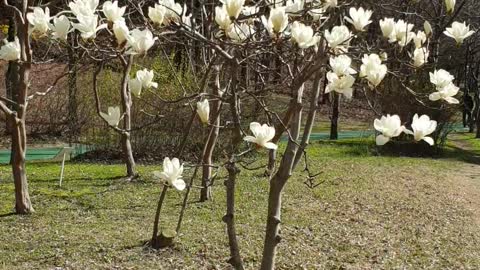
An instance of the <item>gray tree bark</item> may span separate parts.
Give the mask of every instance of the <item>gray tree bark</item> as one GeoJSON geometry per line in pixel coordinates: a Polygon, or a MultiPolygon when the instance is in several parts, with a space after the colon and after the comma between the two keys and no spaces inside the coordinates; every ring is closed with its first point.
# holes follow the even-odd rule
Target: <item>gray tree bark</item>
{"type": "MultiPolygon", "coordinates": [[[[211,200],[213,196],[211,184],[212,176],[213,154],[217,140],[219,135],[221,110],[222,104],[221,100],[217,99],[212,101],[212,110],[214,113],[214,120],[210,129],[208,137],[202,155],[202,188],[200,194],[200,202],[211,200]]],[[[221,96],[219,67],[215,67],[215,94],[220,97],[221,96]]]]}
{"type": "Polygon", "coordinates": [[[129,76],[131,69],[133,61],[133,56],[130,56],[125,65],[122,79],[121,94],[122,107],[124,112],[123,127],[124,130],[121,135],[121,141],[123,153],[123,158],[126,165],[127,171],[127,176],[129,180],[132,180],[138,176],[136,170],[136,166],[135,161],[133,156],[133,152],[131,144],[131,111],[132,101],[131,94],[130,90],[128,86],[129,76]]]}

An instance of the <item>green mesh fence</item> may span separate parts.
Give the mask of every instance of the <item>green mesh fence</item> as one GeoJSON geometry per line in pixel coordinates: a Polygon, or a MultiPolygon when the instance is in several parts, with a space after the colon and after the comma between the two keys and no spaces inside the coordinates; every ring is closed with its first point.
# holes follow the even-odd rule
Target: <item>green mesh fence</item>
{"type": "MultiPolygon", "coordinates": [[[[57,156],[64,148],[62,147],[49,147],[47,148],[27,148],[26,159],[28,161],[47,161],[51,160],[57,156]]],[[[91,146],[86,145],[77,144],[72,146],[72,150],[69,156],[72,158],[79,155],[91,150],[91,146]]],[[[8,164],[10,160],[10,150],[0,150],[0,164],[8,164]]]]}

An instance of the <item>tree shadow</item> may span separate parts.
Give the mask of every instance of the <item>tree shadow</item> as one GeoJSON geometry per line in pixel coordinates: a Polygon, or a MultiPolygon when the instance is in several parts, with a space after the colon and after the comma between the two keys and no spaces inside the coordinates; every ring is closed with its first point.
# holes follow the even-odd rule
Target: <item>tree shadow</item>
{"type": "Polygon", "coordinates": [[[3,218],[15,215],[17,214],[14,212],[9,212],[11,213],[0,214],[0,218],[3,218]]]}

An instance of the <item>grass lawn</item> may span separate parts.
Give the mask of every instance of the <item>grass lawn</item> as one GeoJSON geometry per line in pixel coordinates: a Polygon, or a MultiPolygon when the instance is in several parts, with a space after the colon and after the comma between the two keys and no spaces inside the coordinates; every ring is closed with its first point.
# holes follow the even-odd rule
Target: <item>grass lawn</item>
{"type": "MultiPolygon", "coordinates": [[[[465,162],[478,148],[471,152],[449,149],[445,158],[420,158],[377,156],[371,142],[358,141],[314,142],[308,151],[311,172],[322,172],[315,181],[318,186],[310,188],[305,184],[306,176],[300,169],[289,182],[284,197],[281,232],[283,237],[277,259],[277,269],[480,269],[480,263],[480,170],[476,164],[465,162]]],[[[158,170],[160,166],[139,166],[143,179],[136,183],[126,183],[121,180],[124,166],[72,163],[66,165],[64,187],[58,188],[59,164],[30,164],[28,168],[31,194],[36,213],[30,216],[10,215],[14,199],[9,167],[0,166],[0,268],[13,269],[128,269],[228,269],[228,244],[222,219],[225,209],[223,179],[217,179],[214,191],[214,201],[201,204],[195,202],[199,192],[193,191],[181,233],[174,248],[158,251],[145,248],[142,244],[150,238],[156,203],[162,187],[150,177],[153,170],[158,170]]],[[[258,268],[262,249],[268,185],[262,171],[250,171],[243,169],[239,176],[237,195],[237,222],[241,252],[248,269],[258,268]]],[[[173,229],[176,224],[182,193],[169,192],[162,222],[162,227],[173,229]]],[[[266,161],[263,153],[260,160],[250,166],[254,167],[266,161]]]]}

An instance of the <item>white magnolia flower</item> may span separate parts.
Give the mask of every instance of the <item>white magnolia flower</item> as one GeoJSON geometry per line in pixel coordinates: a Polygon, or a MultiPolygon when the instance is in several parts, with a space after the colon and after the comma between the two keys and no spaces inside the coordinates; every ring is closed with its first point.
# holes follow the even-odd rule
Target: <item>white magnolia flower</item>
{"type": "Polygon", "coordinates": [[[318,35],[314,35],[314,31],[313,31],[312,27],[304,25],[303,23],[300,23],[296,21],[292,24],[291,31],[291,35],[292,41],[294,41],[300,48],[304,49],[308,48],[312,46],[316,46],[319,41],[320,41],[320,37],[318,35]]]}
{"type": "Polygon", "coordinates": [[[464,40],[465,39],[469,37],[475,33],[476,32],[472,30],[471,31],[469,25],[468,27],[464,21],[463,23],[457,22],[453,22],[451,27],[450,28],[446,28],[446,31],[444,31],[444,34],[456,40],[457,44],[462,44],[464,40]]]}
{"type": "Polygon", "coordinates": [[[242,12],[243,15],[248,16],[252,16],[258,13],[259,11],[259,7],[257,6],[244,6],[242,12]]]}
{"type": "Polygon", "coordinates": [[[394,43],[394,42],[398,42],[401,47],[406,46],[413,38],[413,33],[410,31],[413,29],[414,25],[406,22],[403,20],[398,20],[395,24],[395,29],[391,36],[389,42],[394,43]]]}
{"type": "Polygon", "coordinates": [[[350,17],[346,17],[345,20],[352,24],[357,31],[364,31],[366,26],[370,24],[372,22],[370,19],[372,15],[373,12],[370,10],[364,10],[361,6],[359,9],[355,9],[354,7],[350,8],[349,13],[350,17]]]}
{"type": "Polygon", "coordinates": [[[254,31],[253,27],[245,23],[243,23],[240,25],[236,24],[231,27],[227,33],[227,36],[232,39],[232,40],[237,42],[241,42],[245,40],[254,34],[255,31],[254,31]]]}
{"type": "Polygon", "coordinates": [[[202,123],[208,124],[209,116],[210,112],[209,101],[206,99],[202,100],[204,101],[197,102],[197,113],[199,116],[202,123]]]}
{"type": "Polygon", "coordinates": [[[135,54],[144,54],[153,46],[155,42],[158,38],[157,37],[153,37],[153,35],[151,31],[147,29],[144,30],[134,29],[127,38],[129,45],[131,48],[128,53],[135,54]]]}
{"type": "Polygon", "coordinates": [[[406,33],[398,39],[398,43],[402,48],[410,43],[414,38],[415,37],[415,33],[413,32],[408,32],[406,33]]]}
{"type": "Polygon", "coordinates": [[[78,23],[74,23],[73,26],[76,29],[81,32],[81,37],[84,39],[94,39],[96,36],[97,31],[98,31],[107,27],[106,23],[99,26],[98,25],[98,15],[86,16],[78,15],[80,16],[77,16],[78,23]]]}
{"type": "Polygon", "coordinates": [[[351,67],[352,59],[346,55],[339,55],[341,56],[334,57],[330,57],[329,62],[333,72],[339,76],[356,74],[357,72],[352,68],[351,67]]]}
{"type": "Polygon", "coordinates": [[[154,23],[160,25],[162,25],[164,21],[165,15],[167,11],[166,7],[162,5],[157,4],[156,3],[154,7],[149,7],[148,10],[148,15],[150,19],[154,23]]]}
{"type": "Polygon", "coordinates": [[[108,113],[99,112],[101,116],[110,126],[117,127],[121,119],[122,114],[121,116],[120,108],[118,106],[116,107],[109,107],[108,109],[108,113]]]}
{"type": "Polygon", "coordinates": [[[54,39],[66,40],[69,32],[70,32],[71,28],[71,24],[69,20],[66,16],[62,15],[59,17],[55,17],[53,20],[53,24],[49,26],[53,33],[52,35],[54,39]]]}
{"type": "Polygon", "coordinates": [[[21,53],[21,49],[18,37],[15,37],[14,41],[10,42],[8,42],[5,38],[4,43],[4,45],[0,47],[0,60],[11,61],[15,61],[20,59],[21,53]]]}
{"type": "Polygon", "coordinates": [[[379,22],[382,33],[385,38],[390,38],[393,36],[391,35],[395,36],[395,29],[396,24],[394,19],[392,18],[385,18],[379,21],[379,22]]]}
{"type": "Polygon", "coordinates": [[[323,0],[324,4],[323,2],[323,8],[327,9],[332,8],[336,8],[338,5],[338,0],[323,0]]]}
{"type": "Polygon", "coordinates": [[[50,18],[50,12],[48,7],[45,8],[45,12],[42,8],[38,7],[34,7],[32,12],[27,14],[27,18],[29,23],[33,26],[32,31],[39,34],[45,34],[49,30],[51,16],[50,18]]]}
{"type": "Polygon", "coordinates": [[[455,7],[456,1],[457,0],[445,0],[446,10],[449,13],[453,13],[455,7]]]}
{"type": "Polygon", "coordinates": [[[383,52],[379,55],[381,60],[383,61],[387,61],[388,60],[388,56],[387,52],[383,52]]]}
{"type": "Polygon", "coordinates": [[[252,122],[251,124],[250,122],[250,129],[253,135],[254,136],[246,136],[245,135],[244,140],[250,142],[255,143],[257,146],[262,147],[269,149],[277,149],[278,146],[270,141],[274,138],[275,134],[275,128],[271,127],[266,124],[261,125],[261,124],[256,122],[252,122]]]}
{"type": "Polygon", "coordinates": [[[181,20],[180,16],[182,15],[182,7],[179,3],[175,3],[175,1],[173,0],[159,0],[159,4],[165,7],[167,9],[166,10],[163,23],[166,25],[168,25],[172,23],[177,23],[181,20]]]}
{"type": "Polygon", "coordinates": [[[415,141],[419,141],[422,140],[426,141],[429,145],[434,145],[434,141],[433,138],[427,136],[433,133],[435,130],[437,126],[437,122],[434,120],[430,120],[429,116],[423,114],[420,118],[416,113],[413,118],[413,121],[411,125],[413,131],[411,131],[407,129],[405,129],[405,133],[409,134],[414,136],[415,141]]]}
{"type": "Polygon", "coordinates": [[[102,10],[104,14],[108,21],[113,22],[120,21],[124,21],[124,20],[123,16],[126,10],[126,6],[122,7],[118,7],[118,3],[117,1],[113,2],[109,1],[105,1],[103,5],[103,9],[102,10]]]}
{"type": "Polygon", "coordinates": [[[360,77],[364,77],[375,87],[379,85],[387,74],[387,66],[383,64],[381,59],[379,55],[375,54],[371,54],[369,55],[365,55],[362,59],[362,64],[360,68],[360,77]]]}
{"type": "Polygon", "coordinates": [[[351,33],[347,27],[343,25],[341,26],[336,26],[332,28],[331,32],[327,29],[325,32],[324,36],[328,43],[329,47],[333,49],[337,47],[337,46],[344,45],[351,37],[351,33]]]}
{"type": "Polygon", "coordinates": [[[301,15],[299,14],[304,8],[304,0],[287,0],[285,7],[285,12],[293,16],[297,15],[301,15]]]}
{"type": "Polygon", "coordinates": [[[186,4],[184,4],[182,16],[181,19],[183,20],[181,20],[183,24],[186,28],[191,30],[192,24],[192,14],[188,15],[187,14],[187,8],[186,4]]]}
{"type": "Polygon", "coordinates": [[[186,182],[182,179],[183,169],[183,164],[181,164],[177,158],[169,159],[171,158],[165,157],[163,164],[163,172],[158,172],[156,171],[153,173],[155,177],[159,178],[165,181],[176,189],[180,191],[184,190],[186,186],[186,182]]]}
{"type": "Polygon", "coordinates": [[[426,41],[427,40],[427,36],[425,32],[419,30],[415,35],[414,37],[413,35],[413,40],[416,48],[421,48],[426,41]]]}
{"type": "Polygon", "coordinates": [[[262,17],[262,21],[264,25],[264,26],[272,36],[276,34],[282,33],[286,28],[288,25],[288,16],[285,11],[286,10],[282,7],[277,7],[279,8],[274,8],[270,10],[270,13],[268,21],[266,19],[263,15],[262,17]]]}
{"type": "Polygon", "coordinates": [[[459,104],[459,100],[453,97],[459,92],[459,87],[455,86],[452,82],[446,86],[440,89],[437,89],[437,92],[435,92],[429,95],[429,99],[432,101],[436,101],[442,99],[446,101],[451,104],[459,104]]]}
{"type": "Polygon", "coordinates": [[[374,128],[381,133],[381,134],[376,137],[376,144],[381,146],[386,144],[391,138],[399,136],[405,129],[405,128],[401,123],[400,117],[397,115],[392,116],[388,114],[387,116],[382,116],[380,120],[378,119],[374,119],[374,128]]]}
{"type": "Polygon", "coordinates": [[[224,6],[220,7],[216,7],[215,10],[215,20],[216,22],[222,30],[227,31],[231,28],[232,24],[232,22],[224,6]]]}
{"type": "Polygon", "coordinates": [[[73,14],[78,17],[79,16],[93,16],[99,4],[99,0],[75,0],[73,1],[68,4],[73,14]]]}
{"type": "Polygon", "coordinates": [[[323,8],[310,9],[308,12],[312,17],[314,21],[318,21],[329,18],[326,15],[326,9],[322,7],[323,8]]]}
{"type": "Polygon", "coordinates": [[[282,0],[266,0],[267,4],[272,8],[280,7],[283,6],[284,1],[282,0]]]}
{"type": "Polygon", "coordinates": [[[220,0],[220,2],[222,2],[226,10],[229,17],[237,19],[241,13],[244,5],[245,4],[245,0],[220,0]]]}
{"type": "Polygon", "coordinates": [[[430,78],[430,82],[436,86],[437,90],[441,89],[453,82],[454,78],[455,77],[448,72],[448,71],[441,69],[440,70],[436,70],[432,73],[431,71],[429,74],[430,78]]]}
{"type": "Polygon", "coordinates": [[[142,87],[143,85],[141,80],[137,77],[138,78],[133,78],[129,80],[128,85],[130,90],[133,95],[138,97],[141,95],[142,87]]]}
{"type": "Polygon", "coordinates": [[[126,21],[116,21],[113,26],[113,31],[119,45],[120,45],[127,41],[129,37],[130,33],[130,32],[125,22],[126,21]]]}
{"type": "Polygon", "coordinates": [[[355,79],[353,76],[349,75],[338,76],[336,73],[332,72],[328,72],[327,77],[328,83],[325,90],[325,93],[328,93],[332,91],[343,94],[346,98],[350,99],[352,97],[353,93],[353,85],[355,81],[355,79]]]}
{"type": "Polygon", "coordinates": [[[419,48],[416,48],[414,51],[412,59],[413,59],[413,65],[418,68],[419,67],[423,66],[426,63],[429,56],[429,52],[427,48],[423,47],[419,48]]]}
{"type": "Polygon", "coordinates": [[[138,70],[136,73],[136,77],[141,83],[142,81],[142,87],[147,88],[157,88],[159,83],[153,82],[154,76],[154,71],[152,70],[144,69],[142,70],[138,70]]]}
{"type": "Polygon", "coordinates": [[[424,30],[427,36],[430,36],[433,32],[433,30],[431,24],[427,21],[425,21],[424,24],[424,30]]]}

